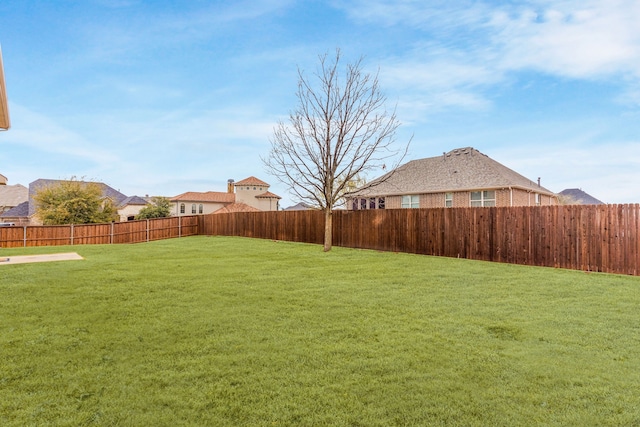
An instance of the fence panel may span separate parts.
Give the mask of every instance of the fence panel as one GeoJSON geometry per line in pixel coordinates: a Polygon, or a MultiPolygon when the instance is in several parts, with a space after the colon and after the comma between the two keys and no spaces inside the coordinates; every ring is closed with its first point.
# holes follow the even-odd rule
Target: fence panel
{"type": "Polygon", "coordinates": [[[198,216],[186,216],[124,222],[99,224],[66,225],[48,226],[24,226],[0,227],[0,248],[42,246],[126,243],[135,243],[161,239],[197,235],[199,223],[198,216]]]}

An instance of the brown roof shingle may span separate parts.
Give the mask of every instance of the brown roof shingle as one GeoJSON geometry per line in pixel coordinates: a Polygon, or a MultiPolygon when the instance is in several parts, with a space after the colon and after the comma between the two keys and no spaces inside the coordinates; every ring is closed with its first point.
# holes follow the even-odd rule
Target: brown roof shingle
{"type": "Polygon", "coordinates": [[[554,193],[494,160],[472,147],[466,147],[453,150],[440,156],[409,161],[396,169],[370,182],[364,189],[353,193],[359,196],[417,194],[436,193],[454,191],[465,191],[513,187],[528,190],[533,190],[539,193],[553,195],[554,193]]]}

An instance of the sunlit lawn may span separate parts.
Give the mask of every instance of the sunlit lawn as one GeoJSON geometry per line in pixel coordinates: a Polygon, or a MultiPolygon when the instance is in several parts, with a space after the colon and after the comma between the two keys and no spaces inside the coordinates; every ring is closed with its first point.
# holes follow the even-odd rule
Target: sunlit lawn
{"type": "Polygon", "coordinates": [[[252,426],[529,425],[619,426],[640,424],[640,278],[338,248],[324,254],[320,246],[226,237],[192,237],[136,245],[84,246],[0,250],[1,255],[76,251],[86,260],[0,266],[0,426],[114,425],[121,426],[252,426]]]}

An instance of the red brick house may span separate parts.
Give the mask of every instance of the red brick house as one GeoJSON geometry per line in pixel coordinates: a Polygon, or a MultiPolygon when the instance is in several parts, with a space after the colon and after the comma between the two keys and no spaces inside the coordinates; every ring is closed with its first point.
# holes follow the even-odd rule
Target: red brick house
{"type": "Polygon", "coordinates": [[[453,150],[440,156],[415,160],[411,161],[355,190],[347,199],[347,210],[370,209],[421,208],[449,207],[518,206],[553,205],[559,203],[556,194],[540,185],[539,181],[533,181],[512,170],[471,147],[466,147],[453,150]]]}

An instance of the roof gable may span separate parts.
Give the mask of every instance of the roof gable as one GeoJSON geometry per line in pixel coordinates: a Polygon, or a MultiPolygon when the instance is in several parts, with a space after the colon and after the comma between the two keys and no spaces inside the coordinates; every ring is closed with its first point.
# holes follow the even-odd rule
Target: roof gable
{"type": "Polygon", "coordinates": [[[362,191],[355,191],[359,195],[389,195],[433,193],[514,187],[552,195],[552,192],[496,161],[472,147],[466,147],[452,150],[440,156],[409,161],[396,169],[374,180],[362,191]]]}
{"type": "Polygon", "coordinates": [[[261,212],[260,210],[244,203],[232,203],[221,208],[212,213],[215,214],[228,213],[241,212],[261,212]]]}
{"type": "Polygon", "coordinates": [[[122,207],[130,205],[141,205],[146,206],[149,202],[143,198],[139,196],[135,196],[130,196],[125,199],[121,202],[119,206],[122,207]]]}
{"type": "Polygon", "coordinates": [[[569,199],[568,202],[571,204],[592,204],[596,205],[605,203],[603,202],[580,189],[565,189],[558,194],[569,199]]]}
{"type": "Polygon", "coordinates": [[[235,183],[234,185],[239,186],[259,186],[268,187],[271,185],[253,176],[249,177],[235,183]]]}
{"type": "Polygon", "coordinates": [[[1,214],[0,213],[0,217],[20,217],[29,218],[29,203],[30,202],[26,201],[12,208],[1,214]]]}

